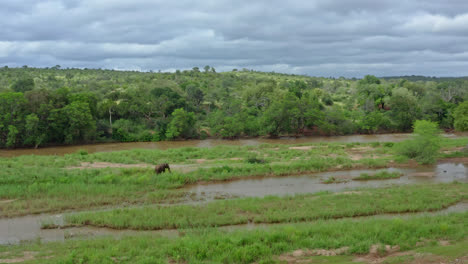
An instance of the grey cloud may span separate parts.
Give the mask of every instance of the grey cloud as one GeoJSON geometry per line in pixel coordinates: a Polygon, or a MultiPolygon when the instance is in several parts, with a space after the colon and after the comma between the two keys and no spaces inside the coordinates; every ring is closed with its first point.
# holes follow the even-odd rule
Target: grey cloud
{"type": "Polygon", "coordinates": [[[466,50],[468,43],[468,2],[461,0],[442,1],[434,0],[417,0],[396,3],[389,0],[355,0],[351,1],[331,0],[296,0],[288,1],[270,0],[248,1],[207,0],[203,1],[128,0],[3,0],[0,9],[0,65],[19,66],[26,65],[45,67],[58,64],[64,67],[93,67],[118,69],[159,70],[189,69],[194,66],[212,65],[219,70],[228,70],[240,68],[325,76],[361,77],[365,74],[386,75],[398,75],[415,74],[449,76],[467,75],[468,58],[466,50]]]}

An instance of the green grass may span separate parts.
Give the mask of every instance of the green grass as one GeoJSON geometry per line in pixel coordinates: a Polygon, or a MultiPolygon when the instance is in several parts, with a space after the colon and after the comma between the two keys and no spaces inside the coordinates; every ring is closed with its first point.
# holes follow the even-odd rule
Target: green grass
{"type": "Polygon", "coordinates": [[[423,263],[428,262],[432,260],[432,264],[436,259],[440,263],[458,263],[453,261],[462,257],[468,256],[468,240],[465,236],[465,239],[460,241],[450,241],[451,244],[446,246],[439,245],[437,241],[430,241],[429,244],[434,244],[429,246],[425,246],[415,249],[413,253],[408,252],[407,255],[389,257],[382,263],[387,264],[414,263],[423,263]]]}
{"type": "Polygon", "coordinates": [[[361,173],[359,177],[356,177],[352,179],[354,180],[362,181],[369,180],[379,180],[392,179],[399,178],[404,175],[403,174],[399,172],[391,172],[384,170],[383,171],[379,171],[374,174],[370,175],[367,173],[361,173]]]}
{"type": "Polygon", "coordinates": [[[334,177],[330,177],[326,179],[321,182],[321,183],[325,184],[340,183],[347,182],[347,180],[345,179],[339,179],[334,177]]]}
{"type": "MultiPolygon", "coordinates": [[[[146,204],[177,201],[188,194],[179,191],[171,192],[175,189],[199,182],[223,181],[258,176],[282,176],[305,173],[358,168],[386,168],[391,160],[399,160],[393,154],[393,148],[385,144],[365,143],[314,143],[293,145],[267,144],[256,146],[220,146],[212,148],[183,148],[163,150],[136,150],[86,154],[82,151],[64,156],[39,156],[29,155],[10,158],[0,158],[0,200],[15,200],[9,203],[0,204],[0,217],[33,213],[50,212],[126,204],[146,204]],[[175,171],[157,176],[151,168],[66,169],[70,166],[78,166],[82,162],[106,162],[130,164],[140,163],[155,164],[166,162],[173,164],[192,164],[195,170],[187,172],[175,171]],[[360,160],[352,160],[349,155],[354,148],[364,148],[367,154],[360,160]],[[249,164],[248,158],[253,156],[266,162],[249,164]],[[207,159],[204,164],[199,165],[195,159],[207,159]],[[290,149],[298,146],[307,146],[311,149],[290,149]],[[368,155],[378,155],[370,159],[368,155]]],[[[468,144],[468,138],[460,139],[444,139],[441,145],[445,148],[459,147],[468,144]]]]}
{"type": "MultiPolygon", "coordinates": [[[[468,255],[468,238],[465,240],[445,246],[435,245],[424,247],[418,249],[415,251],[422,253],[430,253],[436,255],[449,257],[452,259],[468,255]]],[[[438,244],[435,242],[433,242],[433,244],[438,244]]]]}
{"type": "Polygon", "coordinates": [[[194,206],[182,205],[167,207],[154,207],[127,209],[121,209],[99,212],[87,212],[68,215],[65,219],[67,223],[75,225],[88,225],[121,229],[157,230],[162,229],[208,227],[254,223],[284,223],[359,216],[364,216],[388,213],[399,213],[429,211],[438,210],[468,198],[468,184],[454,183],[452,184],[422,185],[413,185],[392,187],[376,189],[363,189],[359,192],[329,193],[312,194],[281,197],[250,198],[220,201],[194,206]]]}
{"type": "Polygon", "coordinates": [[[423,241],[427,242],[436,241],[441,239],[455,241],[466,239],[468,232],[467,223],[468,213],[461,213],[447,215],[414,217],[402,219],[373,219],[317,221],[313,223],[291,224],[246,230],[228,231],[213,229],[187,230],[182,237],[172,238],[144,235],[125,237],[121,239],[103,238],[88,240],[70,240],[63,243],[30,243],[14,246],[0,246],[0,259],[6,259],[11,255],[17,255],[25,251],[38,252],[39,256],[29,263],[167,263],[171,261],[175,263],[274,263],[278,255],[298,249],[334,249],[344,247],[349,247],[348,254],[367,254],[371,246],[376,244],[387,245],[399,245],[402,251],[417,248],[416,244],[423,241]]]}

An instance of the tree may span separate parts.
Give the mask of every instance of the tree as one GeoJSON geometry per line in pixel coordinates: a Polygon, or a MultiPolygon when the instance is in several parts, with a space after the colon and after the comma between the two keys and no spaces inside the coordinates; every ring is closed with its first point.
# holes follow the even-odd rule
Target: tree
{"type": "Polygon", "coordinates": [[[68,121],[67,127],[64,129],[65,137],[65,143],[72,143],[84,140],[85,141],[92,139],[95,135],[96,129],[96,123],[92,116],[90,108],[87,102],[77,101],[68,105],[61,110],[62,114],[67,117],[68,121]]]}
{"type": "Polygon", "coordinates": [[[455,109],[454,116],[454,126],[457,131],[468,131],[468,101],[466,101],[462,103],[455,109]]]}
{"type": "Polygon", "coordinates": [[[112,134],[112,116],[117,105],[113,100],[109,99],[104,99],[104,100],[100,102],[99,106],[101,114],[102,113],[106,112],[106,116],[108,113],[109,125],[109,133],[112,134]]]}
{"type": "Polygon", "coordinates": [[[372,75],[366,75],[363,79],[359,81],[359,84],[380,84],[381,82],[376,76],[372,75]]]}
{"type": "Polygon", "coordinates": [[[24,144],[27,145],[33,145],[35,149],[36,148],[44,141],[46,137],[45,135],[45,131],[41,131],[40,126],[40,121],[37,115],[33,113],[27,116],[26,117],[25,132],[24,144]]]}
{"type": "Polygon", "coordinates": [[[13,84],[12,89],[13,90],[16,92],[20,92],[25,93],[23,92],[29,91],[34,89],[34,80],[31,78],[25,78],[17,81],[13,84]]]}
{"type": "Polygon", "coordinates": [[[389,115],[395,124],[397,124],[397,128],[401,131],[406,131],[410,130],[412,125],[414,121],[420,118],[421,112],[417,98],[405,88],[401,87],[402,88],[395,88],[392,92],[392,97],[387,97],[386,101],[391,109],[389,115]]]}
{"type": "Polygon", "coordinates": [[[205,73],[208,73],[211,67],[208,65],[207,64],[204,68],[205,73]]]}
{"type": "Polygon", "coordinates": [[[209,115],[208,120],[210,125],[211,131],[214,135],[217,135],[223,138],[232,138],[239,137],[242,133],[244,129],[244,123],[242,122],[238,113],[234,115],[228,115],[225,111],[219,110],[214,112],[209,115]]]}
{"type": "Polygon", "coordinates": [[[303,123],[301,118],[302,114],[299,108],[299,100],[293,93],[289,92],[282,97],[277,98],[266,110],[263,115],[263,124],[265,132],[273,136],[277,136],[284,133],[295,133],[299,132],[299,129],[303,128],[304,123],[303,123]]]}
{"type": "Polygon", "coordinates": [[[26,106],[27,102],[22,93],[0,93],[0,146],[4,146],[13,147],[17,142],[17,136],[22,130],[26,106]]]}
{"type": "Polygon", "coordinates": [[[187,138],[192,138],[195,134],[195,116],[193,112],[187,112],[182,108],[180,108],[175,110],[172,114],[172,119],[170,123],[166,132],[166,139],[187,138]]]}
{"type": "Polygon", "coordinates": [[[192,103],[194,107],[199,107],[203,100],[204,96],[203,92],[194,84],[190,84],[186,86],[187,100],[188,101],[192,103]]]}

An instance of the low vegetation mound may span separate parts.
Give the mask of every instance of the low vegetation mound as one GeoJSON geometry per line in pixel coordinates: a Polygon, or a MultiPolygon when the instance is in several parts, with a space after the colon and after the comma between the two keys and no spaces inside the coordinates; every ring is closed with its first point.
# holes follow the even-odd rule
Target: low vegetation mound
{"type": "Polygon", "coordinates": [[[354,180],[362,181],[367,180],[381,180],[390,179],[399,178],[404,175],[400,172],[378,171],[380,172],[378,172],[374,174],[363,173],[358,177],[352,179],[354,180]]]}

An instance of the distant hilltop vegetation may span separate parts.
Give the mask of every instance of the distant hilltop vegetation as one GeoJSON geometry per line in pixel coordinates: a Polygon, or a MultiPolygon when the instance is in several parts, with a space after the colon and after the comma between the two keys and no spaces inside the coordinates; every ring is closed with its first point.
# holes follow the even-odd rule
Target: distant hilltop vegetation
{"type": "Polygon", "coordinates": [[[468,77],[454,78],[438,78],[418,76],[388,77],[378,78],[369,74],[362,79],[328,78],[255,71],[244,69],[218,73],[213,67],[207,66],[172,73],[104,70],[98,69],[62,69],[58,65],[51,68],[32,68],[25,66],[21,68],[0,67],[0,147],[6,148],[113,141],[154,141],[211,137],[227,138],[293,135],[339,135],[359,133],[405,132],[411,131],[414,121],[421,119],[437,122],[442,129],[468,130],[468,77]]]}

